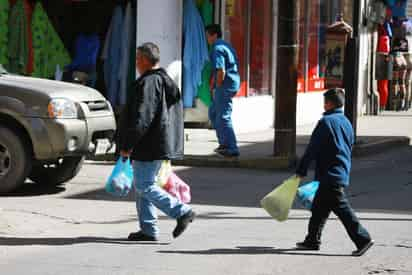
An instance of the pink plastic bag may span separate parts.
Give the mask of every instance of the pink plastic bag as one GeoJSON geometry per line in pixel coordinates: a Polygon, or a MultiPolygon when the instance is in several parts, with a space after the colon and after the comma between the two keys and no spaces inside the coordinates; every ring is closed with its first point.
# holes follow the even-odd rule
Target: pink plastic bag
{"type": "Polygon", "coordinates": [[[163,186],[164,190],[173,196],[179,199],[179,201],[183,202],[184,203],[190,203],[191,199],[190,186],[187,184],[173,172],[172,172],[168,179],[166,184],[163,186]]]}

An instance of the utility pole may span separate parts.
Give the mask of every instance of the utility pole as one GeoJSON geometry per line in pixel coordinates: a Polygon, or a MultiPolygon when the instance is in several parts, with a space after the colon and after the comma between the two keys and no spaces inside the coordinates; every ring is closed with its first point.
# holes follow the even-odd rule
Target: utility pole
{"type": "Polygon", "coordinates": [[[292,164],[296,159],[296,133],[297,89],[298,48],[298,1],[284,0],[278,0],[278,31],[277,54],[276,90],[275,97],[275,124],[274,157],[282,159],[286,159],[292,164]]]}

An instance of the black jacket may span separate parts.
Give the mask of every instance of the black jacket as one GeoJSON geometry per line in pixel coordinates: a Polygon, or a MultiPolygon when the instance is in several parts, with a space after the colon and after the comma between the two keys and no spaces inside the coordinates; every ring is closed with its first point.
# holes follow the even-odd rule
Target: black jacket
{"type": "Polygon", "coordinates": [[[120,150],[133,150],[131,158],[134,160],[144,161],[182,159],[184,152],[184,130],[183,107],[181,95],[177,86],[167,74],[164,69],[157,69],[144,73],[134,84],[134,91],[130,95],[125,109],[122,114],[120,121],[120,150]]]}

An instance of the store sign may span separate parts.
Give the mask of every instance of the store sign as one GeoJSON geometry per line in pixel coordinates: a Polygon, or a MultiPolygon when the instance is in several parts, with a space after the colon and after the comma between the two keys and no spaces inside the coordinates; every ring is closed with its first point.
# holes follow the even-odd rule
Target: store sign
{"type": "Polygon", "coordinates": [[[346,49],[347,42],[352,32],[352,28],[346,23],[341,19],[335,23],[329,26],[326,32],[326,43],[325,62],[326,66],[325,71],[325,76],[326,80],[325,84],[326,88],[337,88],[335,87],[343,88],[344,84],[343,82],[344,76],[345,53],[346,49]]]}
{"type": "Polygon", "coordinates": [[[328,88],[335,87],[343,87],[344,65],[345,57],[346,37],[341,35],[327,35],[326,50],[326,68],[325,72],[326,80],[326,85],[328,88]]]}

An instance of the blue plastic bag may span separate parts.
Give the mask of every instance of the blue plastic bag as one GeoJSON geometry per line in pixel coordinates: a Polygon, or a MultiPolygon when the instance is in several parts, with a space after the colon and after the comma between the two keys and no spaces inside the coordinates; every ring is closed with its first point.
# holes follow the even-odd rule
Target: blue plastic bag
{"type": "Polygon", "coordinates": [[[310,210],[311,210],[313,201],[317,191],[319,187],[319,183],[318,181],[314,181],[305,184],[298,188],[297,196],[300,203],[306,208],[310,210]]]}
{"type": "Polygon", "coordinates": [[[133,170],[130,159],[119,158],[113,170],[111,175],[107,181],[105,187],[106,192],[110,194],[118,197],[122,197],[127,196],[131,189],[133,184],[133,170]]]}

